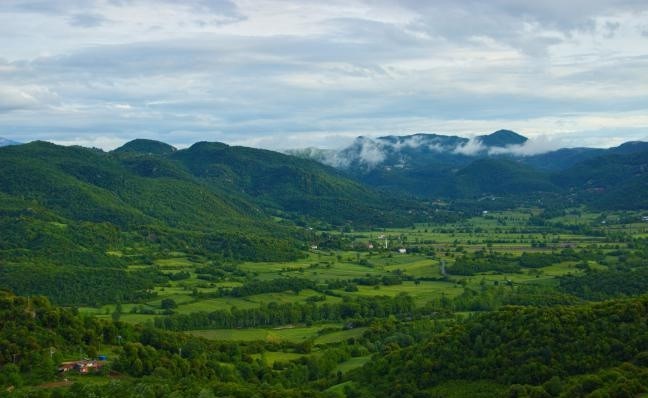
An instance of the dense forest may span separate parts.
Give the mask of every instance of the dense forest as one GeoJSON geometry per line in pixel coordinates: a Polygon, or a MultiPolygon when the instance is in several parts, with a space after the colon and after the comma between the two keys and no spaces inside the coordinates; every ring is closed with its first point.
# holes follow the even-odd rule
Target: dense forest
{"type": "MultiPolygon", "coordinates": [[[[626,367],[644,367],[648,358],[648,336],[646,329],[648,318],[648,301],[644,298],[575,307],[530,308],[510,307],[476,317],[428,341],[381,358],[361,371],[357,378],[370,387],[371,396],[386,396],[401,397],[449,380],[492,380],[511,387],[516,396],[554,396],[563,393],[567,396],[581,396],[576,390],[563,390],[562,380],[571,376],[592,373],[626,363],[626,367]]],[[[630,396],[646,390],[648,370],[636,368],[632,377],[623,383],[616,377],[591,376],[588,394],[597,389],[604,396],[630,396]]]]}
{"type": "MultiPolygon", "coordinates": [[[[363,352],[376,352],[378,357],[367,366],[348,376],[347,396],[433,396],[433,388],[454,380],[491,380],[501,387],[507,386],[510,396],[584,396],[595,392],[600,396],[630,396],[648,390],[648,336],[645,332],[648,318],[648,301],[644,298],[619,300],[596,304],[543,308],[507,307],[475,317],[454,325],[416,328],[411,321],[400,325],[394,321],[376,321],[362,338],[340,345],[322,355],[304,356],[304,359],[272,368],[252,358],[254,353],[273,348],[271,342],[250,344],[215,342],[149,327],[134,327],[121,322],[101,321],[54,306],[41,297],[24,298],[4,293],[0,299],[0,314],[4,320],[0,333],[3,350],[0,354],[0,385],[17,387],[47,381],[55,376],[58,362],[69,352],[81,350],[91,357],[110,345],[118,356],[110,365],[110,372],[123,375],[104,384],[75,384],[69,389],[22,389],[12,396],[112,396],[117,393],[127,396],[251,396],[335,396],[321,390],[340,381],[333,371],[337,363],[363,352]]],[[[310,347],[299,345],[294,348],[308,354],[310,347]]]]}

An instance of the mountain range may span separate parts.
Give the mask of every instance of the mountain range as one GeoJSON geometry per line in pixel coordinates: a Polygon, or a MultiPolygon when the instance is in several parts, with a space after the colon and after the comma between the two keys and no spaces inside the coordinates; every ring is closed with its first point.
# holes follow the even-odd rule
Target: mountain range
{"type": "Polygon", "coordinates": [[[421,217],[423,207],[420,203],[380,192],[345,176],[339,171],[311,160],[302,159],[271,151],[201,142],[180,150],[161,142],[137,139],[111,152],[75,146],[67,147],[40,141],[0,148],[0,228],[3,232],[0,242],[0,257],[5,261],[24,261],[27,255],[45,263],[113,263],[119,259],[105,253],[126,247],[154,246],[166,250],[192,250],[246,260],[277,260],[294,258],[299,255],[299,248],[307,246],[309,226],[324,229],[332,225],[351,225],[359,227],[408,225],[421,217]]]}
{"type": "Polygon", "coordinates": [[[19,145],[20,143],[16,141],[11,140],[3,137],[0,137],[0,147],[8,146],[13,145],[19,145]]]}
{"type": "Polygon", "coordinates": [[[422,133],[402,136],[386,136],[374,138],[360,136],[350,145],[339,150],[327,150],[310,148],[286,151],[290,154],[312,159],[355,174],[368,174],[377,168],[388,169],[392,168],[409,169],[439,167],[446,165],[466,165],[478,158],[509,158],[542,170],[555,171],[564,170],[586,159],[607,154],[628,154],[648,150],[648,142],[634,141],[625,143],[618,147],[606,149],[580,147],[572,148],[551,148],[545,143],[538,143],[510,130],[499,130],[491,134],[468,138],[464,137],[422,133]]]}
{"type": "Polygon", "coordinates": [[[348,147],[335,151],[310,148],[288,152],[292,155],[313,159],[340,169],[357,180],[376,188],[407,193],[426,198],[475,198],[485,195],[513,195],[539,193],[573,194],[570,198],[586,203],[616,207],[641,207],[648,203],[635,197],[634,192],[646,193],[647,174],[645,169],[648,151],[648,143],[637,141],[625,143],[617,147],[607,149],[593,148],[566,148],[547,150],[521,135],[509,130],[500,130],[491,134],[468,138],[435,134],[418,134],[403,136],[387,136],[375,138],[359,137],[348,147]],[[628,192],[635,198],[618,197],[622,192],[628,192]]]}
{"type": "Polygon", "coordinates": [[[336,154],[349,160],[336,168],[311,160],[272,151],[201,141],[183,150],[161,142],[138,139],[110,152],[77,146],[66,147],[40,141],[0,148],[0,257],[3,263],[76,264],[118,266],[123,262],[120,256],[162,251],[188,251],[238,260],[277,261],[297,258],[314,238],[313,231],[337,227],[362,229],[407,226],[415,222],[448,222],[489,209],[518,207],[523,204],[559,208],[583,204],[599,209],[648,209],[648,144],[634,141],[611,149],[567,149],[527,156],[501,152],[527,143],[526,139],[512,132],[502,131],[475,139],[420,134],[406,137],[358,138],[354,144],[336,154]]]}

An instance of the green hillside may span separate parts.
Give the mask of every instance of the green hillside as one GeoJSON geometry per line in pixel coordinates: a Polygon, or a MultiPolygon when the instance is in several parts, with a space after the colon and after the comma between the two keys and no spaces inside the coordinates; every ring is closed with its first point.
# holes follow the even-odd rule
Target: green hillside
{"type": "MultiPolygon", "coordinates": [[[[429,340],[418,343],[372,362],[357,375],[356,379],[369,393],[365,396],[386,397],[400,397],[436,387],[450,381],[467,381],[488,380],[511,388],[508,396],[535,397],[559,396],[563,397],[584,396],[598,389],[598,394],[586,396],[632,396],[647,389],[645,363],[648,353],[648,336],[645,331],[648,318],[648,300],[644,298],[571,307],[532,308],[511,307],[478,316],[429,340]],[[599,375],[589,375],[589,385],[582,387],[572,376],[595,373],[624,364],[627,374],[622,377],[616,370],[599,375]],[[630,363],[640,367],[634,369],[630,363]]],[[[436,395],[421,392],[414,396],[431,397],[436,395]]],[[[457,392],[451,396],[463,396],[457,392]]]]}
{"type": "Polygon", "coordinates": [[[576,193],[579,201],[589,204],[599,209],[643,209],[648,208],[648,151],[640,151],[642,152],[607,155],[589,159],[553,176],[555,182],[576,193]]]}
{"type": "Polygon", "coordinates": [[[464,195],[502,194],[509,195],[524,194],[534,192],[550,192],[555,191],[559,189],[549,181],[549,176],[522,164],[506,159],[485,158],[477,160],[457,172],[457,190],[464,195]]]}
{"type": "Polygon", "coordinates": [[[7,397],[17,387],[16,396],[63,397],[218,396],[247,397],[476,397],[636,397],[648,390],[648,339],[645,332],[648,304],[645,297],[574,306],[536,307],[508,307],[444,326],[426,321],[400,322],[397,329],[394,320],[377,321],[356,337],[312,352],[307,344],[291,343],[211,341],[185,334],[78,315],[74,311],[53,306],[43,297],[18,297],[0,291],[0,319],[7,320],[0,328],[0,386],[7,397]],[[58,363],[87,357],[94,358],[107,355],[101,365],[106,368],[93,375],[78,376],[73,372],[57,377],[58,363]],[[293,350],[289,360],[273,363],[253,359],[274,354],[280,347],[293,350]],[[337,363],[345,363],[353,352],[363,367],[348,371],[346,376],[334,371],[337,363]],[[368,347],[375,349],[375,355],[359,357],[368,347]],[[344,386],[342,395],[330,393],[336,386],[344,386]]]}
{"type": "Polygon", "coordinates": [[[283,217],[302,219],[314,219],[337,225],[349,224],[364,225],[402,225],[411,222],[412,218],[408,210],[422,208],[412,200],[408,202],[388,194],[382,194],[348,178],[334,169],[315,162],[294,157],[271,151],[242,147],[233,147],[220,143],[199,142],[185,150],[176,151],[170,158],[181,163],[195,176],[214,189],[248,198],[259,206],[283,217]]]}
{"type": "Polygon", "coordinates": [[[155,274],[140,275],[126,270],[127,265],[149,262],[156,253],[181,250],[224,259],[262,261],[296,259],[306,246],[304,232],[274,220],[255,205],[235,196],[223,195],[193,176],[179,163],[153,155],[130,152],[115,154],[79,147],[64,147],[42,142],[2,148],[0,154],[0,226],[3,232],[0,236],[0,284],[20,294],[45,294],[62,303],[76,302],[100,303],[145,293],[155,279],[155,274]],[[86,298],[88,287],[102,285],[109,294],[104,297],[86,298]]]}
{"type": "Polygon", "coordinates": [[[408,225],[418,215],[410,209],[421,209],[419,204],[392,199],[349,179],[332,169],[312,161],[303,160],[269,151],[229,146],[218,143],[199,143],[185,150],[177,151],[165,144],[148,140],[134,140],[111,153],[80,147],[65,147],[43,142],[0,148],[0,224],[5,232],[0,239],[3,261],[24,262],[27,258],[48,263],[83,265],[108,265],[124,263],[123,259],[105,254],[110,251],[151,247],[155,250],[197,250],[227,257],[251,260],[293,259],[305,245],[305,230],[291,226],[291,220],[304,224],[375,226],[408,225]]]}
{"type": "Polygon", "coordinates": [[[118,148],[113,151],[115,153],[134,153],[147,154],[166,155],[176,151],[176,148],[172,146],[162,142],[153,140],[145,139],[135,139],[118,148]]]}

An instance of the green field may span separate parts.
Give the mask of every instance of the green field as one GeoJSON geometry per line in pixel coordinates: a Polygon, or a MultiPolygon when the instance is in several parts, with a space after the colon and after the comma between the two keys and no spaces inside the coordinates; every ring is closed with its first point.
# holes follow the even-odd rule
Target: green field
{"type": "MultiPolygon", "coordinates": [[[[478,291],[486,286],[507,285],[515,286],[534,285],[551,287],[556,285],[558,277],[569,274],[575,275],[584,273],[577,261],[562,261],[535,269],[523,268],[516,272],[484,272],[467,276],[442,274],[442,266],[450,268],[458,257],[478,251],[511,255],[515,258],[525,253],[556,253],[567,248],[571,250],[596,250],[608,252],[625,247],[626,243],[607,240],[603,234],[578,234],[528,224],[530,217],[539,214],[538,209],[522,209],[515,211],[494,212],[446,225],[417,224],[410,228],[395,228],[347,233],[329,231],[344,242],[344,247],[308,250],[303,258],[288,262],[234,262],[212,279],[198,275],[211,267],[219,269],[220,265],[204,257],[177,252],[156,257],[152,265],[137,264],[129,266],[129,270],[154,268],[167,275],[185,272],[185,278],[158,285],[153,290],[155,297],[138,303],[122,303],[120,320],[130,323],[152,322],[155,318],[175,314],[252,309],[271,304],[339,303],[347,297],[394,297],[406,292],[418,307],[461,296],[467,289],[478,291]],[[237,296],[228,295],[226,290],[244,287],[252,281],[272,281],[286,278],[313,281],[317,288],[295,291],[278,291],[237,296]],[[325,287],[332,282],[354,283],[354,289],[325,287]],[[172,300],[175,306],[170,313],[162,308],[163,301],[172,300]],[[404,280],[393,284],[380,283],[383,279],[396,277],[404,280]],[[375,280],[372,284],[355,283],[361,280],[375,280]],[[399,253],[397,248],[405,248],[407,253],[399,253]]],[[[334,345],[363,335],[367,327],[342,330],[342,324],[326,323],[311,326],[295,325],[267,328],[192,330],[190,334],[214,340],[282,342],[299,343],[310,340],[316,346],[334,345]]],[[[601,216],[594,213],[584,213],[577,216],[571,215],[555,218],[553,222],[590,226],[601,231],[621,231],[641,236],[646,234],[646,224],[619,225],[613,213],[607,214],[607,223],[601,224],[601,216]]],[[[107,305],[99,307],[81,307],[80,312],[102,318],[112,318],[116,305],[107,305]]],[[[288,351],[263,354],[267,363],[294,360],[301,355],[288,351]]],[[[608,263],[617,261],[615,256],[605,255],[594,261],[588,261],[587,266],[593,269],[605,270],[608,263]]],[[[368,358],[359,356],[339,365],[339,370],[344,372],[362,365],[368,358]]]]}
{"type": "Polygon", "coordinates": [[[261,354],[255,354],[251,357],[260,359],[264,361],[268,365],[272,366],[276,362],[286,362],[295,360],[303,357],[305,354],[294,353],[290,352],[272,351],[266,351],[261,354]]]}
{"type": "Polygon", "coordinates": [[[314,339],[315,345],[323,345],[341,342],[349,339],[361,337],[365,331],[369,328],[365,327],[352,328],[354,329],[344,330],[338,331],[325,334],[314,339]]]}
{"type": "Polygon", "coordinates": [[[289,326],[278,328],[231,329],[223,329],[201,330],[189,331],[190,334],[214,340],[239,341],[259,341],[277,342],[286,341],[296,343],[313,338],[317,337],[321,330],[329,328],[341,328],[340,324],[324,324],[320,325],[307,327],[303,326],[289,326]]]}
{"type": "Polygon", "coordinates": [[[361,367],[365,364],[371,360],[371,356],[364,356],[362,357],[358,357],[352,358],[338,365],[335,371],[345,373],[351,370],[361,367]]]}

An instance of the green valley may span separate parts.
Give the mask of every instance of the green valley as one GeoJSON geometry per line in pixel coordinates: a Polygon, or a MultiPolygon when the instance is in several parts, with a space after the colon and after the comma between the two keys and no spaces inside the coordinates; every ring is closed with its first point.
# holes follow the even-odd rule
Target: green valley
{"type": "Polygon", "coordinates": [[[488,180],[475,179],[480,171],[510,173],[517,165],[500,169],[501,162],[480,162],[464,172],[465,186],[486,196],[428,200],[378,191],[326,166],[276,153],[203,142],[182,151],[155,141],[137,140],[111,153],[77,147],[61,147],[43,142],[0,148],[0,161],[5,172],[0,178],[0,285],[2,292],[0,340],[0,385],[7,396],[307,396],[337,397],[626,396],[647,392],[645,358],[648,348],[645,331],[648,258],[648,224],[643,209],[600,209],[598,203],[562,202],[559,192],[507,196],[505,184],[498,188],[504,197],[487,196],[488,180]],[[79,369],[91,362],[97,371],[58,370],[67,363],[79,369]]]}

